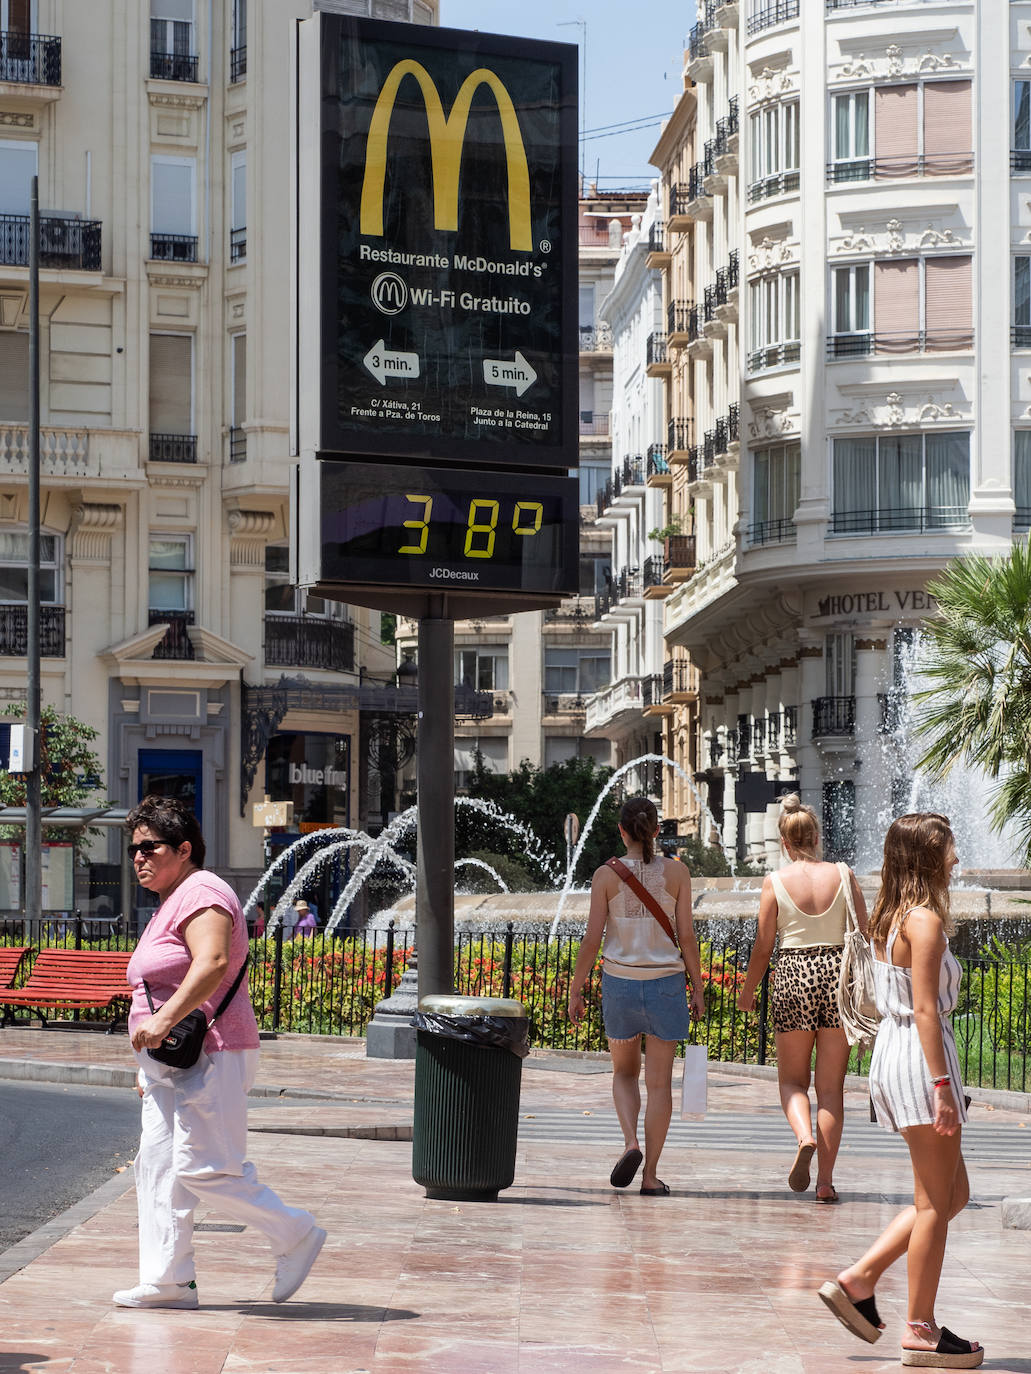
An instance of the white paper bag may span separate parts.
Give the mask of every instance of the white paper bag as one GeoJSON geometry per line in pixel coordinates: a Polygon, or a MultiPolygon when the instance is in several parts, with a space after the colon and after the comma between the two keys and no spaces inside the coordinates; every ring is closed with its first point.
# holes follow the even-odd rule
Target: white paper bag
{"type": "Polygon", "coordinates": [[[684,1046],[684,1067],[682,1083],[681,1119],[699,1119],[705,1115],[707,1108],[707,1047],[703,1045],[689,1045],[684,1046]]]}

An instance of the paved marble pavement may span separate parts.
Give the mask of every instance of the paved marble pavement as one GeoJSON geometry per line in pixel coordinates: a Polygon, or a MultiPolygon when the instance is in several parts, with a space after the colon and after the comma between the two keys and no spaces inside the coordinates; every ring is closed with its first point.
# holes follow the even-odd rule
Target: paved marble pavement
{"type": "MultiPolygon", "coordinates": [[[[603,1057],[535,1056],[524,1068],[516,1181],[495,1205],[428,1201],[411,1177],[412,1064],[365,1059],[363,1042],[289,1037],[265,1044],[260,1081],[268,1093],[252,1102],[250,1153],[262,1176],[290,1202],[310,1206],[330,1233],[323,1255],[296,1299],[279,1307],[270,1301],[273,1265],[262,1237],[200,1211],[196,1240],[201,1306],[197,1312],[138,1312],[112,1308],[110,1292],[135,1280],[135,1202],[129,1174],[121,1175],[0,1261],[0,1368],[56,1374],[513,1374],[703,1371],[707,1374],[874,1374],[899,1368],[897,1336],[904,1312],[905,1274],[901,1264],[885,1277],[877,1297],[889,1330],[875,1347],[850,1338],[815,1298],[817,1285],[860,1251],[910,1195],[908,1159],[900,1141],[869,1123],[865,1092],[849,1092],[846,1134],[836,1179],[843,1204],[827,1208],[785,1186],[794,1148],[769,1080],[711,1073],[710,1111],[704,1122],[675,1122],[661,1171],[674,1192],[663,1200],[612,1190],[606,1176],[621,1148],[603,1057]]],[[[952,1328],[980,1339],[988,1351],[983,1369],[1031,1374],[1031,1233],[1001,1229],[1000,1199],[1031,1192],[1031,1118],[984,1103],[975,1105],[964,1137],[975,1201],[951,1229],[938,1311],[952,1328]]],[[[0,1074],[129,1082],[126,1040],[84,1032],[0,1031],[0,1074]]]]}

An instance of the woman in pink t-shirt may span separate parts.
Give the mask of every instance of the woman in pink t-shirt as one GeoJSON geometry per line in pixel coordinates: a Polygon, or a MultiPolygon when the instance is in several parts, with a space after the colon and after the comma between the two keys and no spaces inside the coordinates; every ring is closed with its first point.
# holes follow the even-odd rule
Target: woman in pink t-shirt
{"type": "Polygon", "coordinates": [[[152,1058],[147,1051],[160,1045],[176,1022],[199,1007],[210,1021],[241,969],[249,951],[246,926],[236,894],[222,879],[204,869],[205,844],[195,817],[176,800],[150,795],[128,814],[126,825],[132,837],[130,853],[140,885],[157,893],[161,903],[146,927],[129,964],[128,977],[133,993],[128,1029],[138,1064],[138,1089],[143,1100],[141,1144],[134,1164],[139,1216],[140,1281],[135,1288],[117,1291],[112,1298],[118,1306],[138,1308],[195,1308],[198,1304],[192,1241],[193,1214],[198,1201],[267,1235],[277,1259],[273,1301],[286,1301],[303,1283],[327,1236],[307,1211],[286,1206],[272,1190],[259,1183],[254,1166],[245,1160],[247,1095],[256,1074],[259,1036],[245,976],[223,1013],[210,1025],[198,1063],[187,1069],[173,1067],[152,1058]]]}

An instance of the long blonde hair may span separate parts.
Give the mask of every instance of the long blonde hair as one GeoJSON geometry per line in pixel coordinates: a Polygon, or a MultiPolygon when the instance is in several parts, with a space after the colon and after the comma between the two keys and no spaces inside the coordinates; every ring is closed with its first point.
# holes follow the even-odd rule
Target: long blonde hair
{"type": "Polygon", "coordinates": [[[885,839],[880,888],[869,923],[871,938],[885,944],[894,924],[900,923],[911,909],[922,906],[930,909],[941,919],[947,932],[951,930],[948,855],[955,842],[948,818],[938,813],[910,813],[897,818],[888,829],[885,839]]]}
{"type": "Polygon", "coordinates": [[[819,825],[815,810],[803,804],[797,792],[781,797],[781,812],[778,824],[779,833],[785,845],[801,857],[818,861],[821,857],[819,825]]]}

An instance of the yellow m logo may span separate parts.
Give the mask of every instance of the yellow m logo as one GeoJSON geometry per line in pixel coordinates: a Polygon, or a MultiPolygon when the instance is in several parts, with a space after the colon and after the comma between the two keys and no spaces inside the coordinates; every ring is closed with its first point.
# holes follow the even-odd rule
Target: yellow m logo
{"type": "Polygon", "coordinates": [[[462,83],[449,116],[445,117],[435,82],[421,64],[411,59],[398,62],[389,74],[376,101],[368,136],[360,213],[360,231],[363,235],[383,236],[383,201],[390,120],[400,83],[409,74],[418,81],[426,110],[429,129],[434,199],[434,228],[445,231],[457,231],[459,186],[462,153],[473,96],[481,85],[487,85],[495,97],[502,125],[507,160],[510,242],[512,250],[532,252],[529,179],[526,155],[516,113],[506,87],[494,73],[484,67],[474,71],[462,83]]]}

